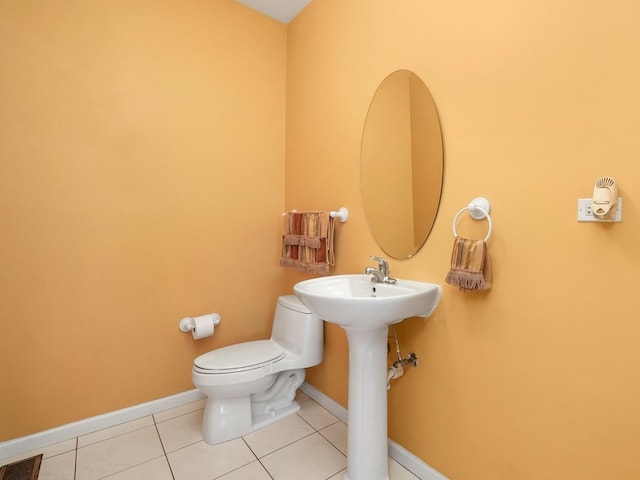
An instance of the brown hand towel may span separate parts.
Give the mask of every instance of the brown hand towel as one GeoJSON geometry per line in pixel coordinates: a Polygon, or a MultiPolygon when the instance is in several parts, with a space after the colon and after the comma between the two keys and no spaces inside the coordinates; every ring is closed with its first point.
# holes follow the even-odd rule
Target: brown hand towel
{"type": "Polygon", "coordinates": [[[451,259],[451,268],[445,280],[448,284],[459,287],[461,291],[487,290],[491,288],[491,265],[486,244],[483,240],[471,240],[459,237],[456,237],[454,243],[451,259]]]}

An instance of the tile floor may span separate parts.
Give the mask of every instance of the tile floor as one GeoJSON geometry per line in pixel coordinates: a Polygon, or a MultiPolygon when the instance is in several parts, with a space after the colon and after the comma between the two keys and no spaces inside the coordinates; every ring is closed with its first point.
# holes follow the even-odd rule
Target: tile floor
{"type": "MultiPolygon", "coordinates": [[[[44,452],[39,480],[319,480],[343,480],[346,467],[346,425],[304,393],[298,391],[298,398],[301,408],[299,412],[269,426],[234,440],[213,446],[203,443],[200,430],[204,401],[195,402],[133,421],[89,434],[2,462],[4,464],[44,452]]],[[[414,480],[418,478],[389,458],[390,480],[414,480]]]]}

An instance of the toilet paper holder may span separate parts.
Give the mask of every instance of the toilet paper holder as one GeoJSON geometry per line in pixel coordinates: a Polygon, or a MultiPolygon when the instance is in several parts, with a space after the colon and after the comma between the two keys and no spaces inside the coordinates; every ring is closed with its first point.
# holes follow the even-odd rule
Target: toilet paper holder
{"type": "Polygon", "coordinates": [[[216,313],[212,313],[196,317],[186,317],[182,319],[179,323],[179,329],[183,332],[187,333],[195,331],[197,319],[205,319],[206,317],[210,317],[214,327],[220,324],[221,320],[221,316],[216,313]]]}

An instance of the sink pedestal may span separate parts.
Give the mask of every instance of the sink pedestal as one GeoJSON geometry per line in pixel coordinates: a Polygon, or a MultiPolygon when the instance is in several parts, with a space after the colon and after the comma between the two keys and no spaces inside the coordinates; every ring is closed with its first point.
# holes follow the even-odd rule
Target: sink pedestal
{"type": "Polygon", "coordinates": [[[346,330],[349,347],[349,363],[347,471],[344,480],[388,480],[387,388],[387,344],[388,328],[387,324],[373,328],[342,327],[346,330]]]}
{"type": "Polygon", "coordinates": [[[294,292],[311,311],[327,322],[341,326],[346,332],[349,348],[348,434],[347,469],[345,480],[388,480],[387,389],[387,342],[388,326],[414,316],[428,317],[437,306],[441,293],[440,285],[408,280],[397,279],[396,284],[372,282],[368,274],[347,274],[310,279],[299,282],[294,286],[294,292]]]}

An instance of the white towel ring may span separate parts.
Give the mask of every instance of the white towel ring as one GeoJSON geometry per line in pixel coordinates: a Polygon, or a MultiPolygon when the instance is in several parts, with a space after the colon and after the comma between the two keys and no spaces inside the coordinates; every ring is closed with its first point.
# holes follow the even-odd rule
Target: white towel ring
{"type": "Polygon", "coordinates": [[[489,213],[491,208],[488,199],[481,197],[476,197],[469,204],[458,211],[453,220],[453,233],[455,237],[457,237],[456,224],[459,217],[465,210],[469,211],[470,216],[476,220],[481,220],[486,218],[488,222],[488,233],[484,239],[484,243],[488,241],[492,233],[492,221],[489,213]]]}

